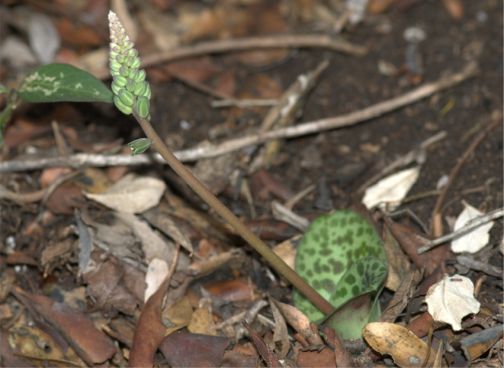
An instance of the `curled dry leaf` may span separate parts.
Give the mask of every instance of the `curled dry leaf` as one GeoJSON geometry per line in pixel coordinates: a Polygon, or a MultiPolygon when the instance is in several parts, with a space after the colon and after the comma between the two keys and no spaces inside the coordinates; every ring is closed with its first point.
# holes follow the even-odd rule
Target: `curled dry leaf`
{"type": "Polygon", "coordinates": [[[137,177],[133,175],[128,175],[110,187],[103,194],[97,194],[85,193],[86,197],[91,199],[108,207],[115,210],[130,213],[141,213],[157,205],[166,188],[165,183],[159,179],[150,177],[137,177]]]}
{"type": "Polygon", "coordinates": [[[399,205],[418,178],[420,171],[420,166],[415,167],[404,170],[391,175],[381,180],[366,190],[362,203],[369,209],[378,205],[382,206],[387,205],[389,209],[394,209],[399,205]]]}
{"type": "Polygon", "coordinates": [[[472,313],[478,313],[480,308],[480,303],[474,297],[474,286],[471,280],[466,277],[457,275],[447,276],[442,280],[430,287],[425,300],[428,306],[428,311],[432,316],[434,320],[445,322],[451,325],[454,331],[458,331],[462,329],[461,323],[462,318],[472,313]]]}
{"type": "MultiPolygon", "coordinates": [[[[489,232],[495,223],[493,221],[482,225],[459,237],[453,240],[451,244],[451,250],[456,253],[468,252],[469,253],[476,253],[486,245],[488,244],[489,238],[489,232]]],[[[464,202],[464,209],[457,218],[454,227],[454,231],[456,231],[468,224],[472,220],[483,215],[483,213],[470,205],[464,202]]]]}
{"type": "Polygon", "coordinates": [[[284,317],[288,324],[289,324],[311,345],[324,345],[322,340],[320,336],[313,331],[311,327],[310,321],[307,316],[293,306],[276,301],[274,302],[284,317]]]}
{"type": "Polygon", "coordinates": [[[435,358],[435,354],[429,354],[428,347],[424,342],[408,329],[402,326],[396,324],[383,322],[374,322],[366,325],[363,330],[363,337],[366,341],[373,349],[382,354],[390,355],[396,364],[400,367],[413,367],[432,366],[435,358]],[[424,359],[429,355],[429,361],[424,364],[424,359]]]}
{"type": "Polygon", "coordinates": [[[286,322],[284,318],[275,304],[270,297],[269,303],[275,322],[275,326],[273,332],[273,341],[279,345],[279,349],[275,349],[277,356],[281,359],[285,358],[290,348],[289,338],[288,333],[286,322]]]}

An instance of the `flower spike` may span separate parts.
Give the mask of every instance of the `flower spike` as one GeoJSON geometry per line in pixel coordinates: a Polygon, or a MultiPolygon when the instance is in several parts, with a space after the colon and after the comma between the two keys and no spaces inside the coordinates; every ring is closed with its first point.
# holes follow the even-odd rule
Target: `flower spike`
{"type": "Polygon", "coordinates": [[[138,53],[117,16],[114,12],[109,11],[108,17],[109,21],[110,39],[109,62],[110,72],[113,78],[112,84],[111,88],[114,94],[113,100],[116,107],[127,116],[133,112],[142,118],[150,119],[150,96],[151,96],[149,83],[145,79],[146,75],[144,70],[139,68],[141,64],[138,53]]]}

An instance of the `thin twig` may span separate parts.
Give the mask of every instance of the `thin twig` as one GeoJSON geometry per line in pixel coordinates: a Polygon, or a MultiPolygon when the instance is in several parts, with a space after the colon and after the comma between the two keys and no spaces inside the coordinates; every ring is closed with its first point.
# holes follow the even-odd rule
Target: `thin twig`
{"type": "Polygon", "coordinates": [[[459,237],[467,233],[484,224],[497,219],[504,216],[504,208],[500,208],[490,212],[486,214],[475,218],[470,221],[464,226],[456,231],[449,234],[443,236],[431,241],[422,247],[418,248],[417,253],[421,254],[439,245],[451,240],[459,237]]]}
{"type": "MultiPolygon", "coordinates": [[[[238,39],[222,40],[203,42],[193,45],[178,47],[174,49],[159,52],[143,57],[141,68],[148,67],[177,60],[211,54],[216,54],[254,49],[302,48],[323,48],[348,54],[358,56],[364,56],[367,52],[367,48],[362,46],[353,44],[347,41],[320,34],[321,35],[286,35],[262,37],[254,37],[238,39]]],[[[104,69],[95,74],[98,78],[103,79],[109,78],[109,70],[104,69]]]]}
{"type": "MultiPolygon", "coordinates": [[[[214,157],[249,146],[280,138],[291,138],[333,129],[349,126],[378,117],[423,99],[444,89],[449,88],[475,75],[477,71],[477,65],[471,62],[460,72],[455,74],[424,85],[403,95],[393,98],[354,112],[336,117],[318,120],[290,127],[275,130],[261,134],[255,134],[222,142],[218,144],[192,148],[174,153],[177,158],[184,162],[188,162],[206,158],[214,157]]],[[[149,164],[153,162],[150,155],[143,154],[134,156],[124,155],[103,155],[82,153],[70,156],[66,158],[59,157],[23,160],[14,160],[0,163],[0,173],[40,169],[48,167],[73,167],[90,166],[97,167],[123,165],[129,166],[149,164]]],[[[156,154],[151,157],[158,162],[165,163],[160,155],[156,154]]]]}
{"type": "Polygon", "coordinates": [[[211,107],[216,108],[239,107],[239,108],[262,107],[268,107],[275,106],[278,102],[278,100],[272,99],[237,99],[229,98],[231,99],[226,99],[214,101],[211,102],[211,107]]]}
{"type": "Polygon", "coordinates": [[[0,185],[0,199],[5,199],[10,200],[19,204],[24,204],[41,201],[43,205],[53,192],[63,183],[81,173],[77,171],[65,175],[58,178],[47,187],[33,192],[23,193],[18,193],[10,191],[4,187],[5,186],[0,185]]]}
{"type": "Polygon", "coordinates": [[[478,261],[471,257],[465,256],[457,256],[457,262],[462,265],[468,267],[473,270],[480,271],[494,277],[500,277],[501,279],[503,273],[503,269],[484,262],[478,261]]]}
{"type": "Polygon", "coordinates": [[[500,113],[496,113],[492,118],[492,122],[474,139],[452,169],[449,176],[447,184],[443,187],[434,207],[431,218],[432,218],[432,232],[434,236],[440,236],[442,232],[441,211],[444,201],[449,190],[456,177],[465,163],[473,153],[478,146],[484,139],[490,131],[497,127],[501,122],[502,115],[500,113]]]}
{"type": "MultiPolygon", "coordinates": [[[[301,110],[306,97],[316,84],[320,78],[321,74],[326,70],[329,65],[328,61],[324,60],[314,69],[306,73],[299,75],[283,94],[278,103],[270,109],[264,118],[258,131],[258,135],[275,129],[282,128],[293,125],[296,117],[301,110]]],[[[249,166],[248,171],[250,173],[255,171],[264,166],[268,167],[282,146],[282,141],[278,140],[274,140],[266,143],[259,151],[249,166]]]]}

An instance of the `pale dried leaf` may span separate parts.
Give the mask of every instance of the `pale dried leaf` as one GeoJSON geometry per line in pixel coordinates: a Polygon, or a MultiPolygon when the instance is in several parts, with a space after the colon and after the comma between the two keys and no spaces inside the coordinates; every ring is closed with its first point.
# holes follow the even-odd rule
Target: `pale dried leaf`
{"type": "Polygon", "coordinates": [[[471,280],[466,277],[458,275],[447,276],[442,280],[430,287],[427,293],[425,300],[428,306],[428,311],[435,321],[445,322],[451,325],[454,331],[458,331],[462,329],[461,324],[462,318],[473,313],[478,313],[481,304],[474,298],[474,286],[471,280]]]}
{"type": "Polygon", "coordinates": [[[169,267],[167,263],[163,260],[157,258],[153,258],[149,263],[145,277],[145,282],[147,286],[145,290],[144,302],[146,302],[158,289],[169,273],[169,267]]]}
{"type": "Polygon", "coordinates": [[[376,351],[382,354],[386,354],[390,355],[396,364],[400,367],[428,367],[433,366],[435,359],[435,353],[429,354],[429,349],[426,343],[419,338],[412,332],[406,328],[397,324],[385,322],[374,322],[366,325],[363,330],[363,337],[370,346],[376,351]],[[429,355],[429,359],[426,363],[424,360],[429,355]]]}
{"type": "Polygon", "coordinates": [[[101,194],[95,194],[85,193],[86,197],[117,211],[129,213],[141,213],[157,205],[159,202],[166,188],[165,183],[159,179],[150,177],[137,177],[133,175],[127,175],[108,189],[107,191],[101,194]]]}
{"type": "Polygon", "coordinates": [[[367,189],[362,202],[368,209],[378,205],[383,206],[387,205],[388,209],[394,209],[399,205],[418,178],[420,171],[420,166],[404,170],[391,175],[381,180],[377,183],[367,189]]]}
{"type": "Polygon", "coordinates": [[[136,216],[130,213],[118,212],[117,217],[126,223],[136,236],[141,242],[145,260],[149,262],[155,258],[158,258],[168,262],[172,260],[176,251],[175,244],[164,239],[145,222],[141,220],[136,216]]]}
{"type": "MultiPolygon", "coordinates": [[[[461,236],[453,240],[451,244],[451,250],[456,253],[460,253],[464,252],[475,253],[488,244],[489,238],[489,232],[495,222],[490,222],[480,226],[461,236]]],[[[483,215],[483,213],[466,203],[463,203],[465,207],[456,220],[454,227],[454,231],[456,231],[463,227],[472,220],[483,215]]]]}

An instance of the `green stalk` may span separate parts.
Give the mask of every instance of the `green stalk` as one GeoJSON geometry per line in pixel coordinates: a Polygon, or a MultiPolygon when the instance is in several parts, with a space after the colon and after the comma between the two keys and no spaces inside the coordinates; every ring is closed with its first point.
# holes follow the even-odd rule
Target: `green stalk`
{"type": "Polygon", "coordinates": [[[216,212],[233,227],[236,232],[253,248],[282,276],[287,280],[307,298],[322,312],[327,315],[334,311],[334,307],[326,300],[302,278],[279,257],[258,237],[245,226],[214,194],[208,190],[204,184],[192,174],[192,172],[180,162],[156,132],[149,121],[141,117],[133,110],[134,116],[146,135],[152,142],[153,146],[157,150],[170,166],[194,192],[195,192],[216,212]]]}
{"type": "Polygon", "coordinates": [[[327,301],[279,257],[259,238],[254,234],[191,173],[175,156],[155,131],[150,122],[150,104],[151,90],[149,84],[145,79],[146,75],[145,71],[139,68],[141,64],[138,54],[116,14],[110,11],[109,18],[110,38],[111,36],[109,61],[110,71],[113,78],[111,87],[114,94],[113,101],[116,107],[126,115],[133,114],[135,118],[142,128],[150,141],[141,139],[131,143],[131,147],[134,153],[144,152],[151,142],[157,150],[170,166],[182,179],[188,185],[216,212],[234,228],[236,232],[258,252],[276,271],[293,285],[324,314],[329,314],[334,310],[333,306],[327,301]]]}

